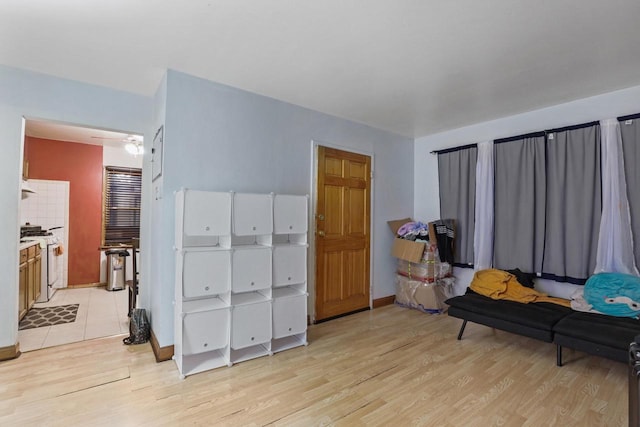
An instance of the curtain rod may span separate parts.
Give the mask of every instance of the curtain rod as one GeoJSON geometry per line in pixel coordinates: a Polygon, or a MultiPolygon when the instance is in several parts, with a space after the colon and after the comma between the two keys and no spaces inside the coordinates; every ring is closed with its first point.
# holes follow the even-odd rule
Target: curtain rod
{"type": "Polygon", "coordinates": [[[624,121],[638,119],[640,119],[640,113],[636,113],[638,114],[627,115],[625,116],[617,117],[617,120],[621,122],[624,121]]]}
{"type": "MultiPolygon", "coordinates": [[[[506,138],[502,138],[493,140],[494,144],[508,142],[526,138],[545,136],[546,134],[579,129],[599,125],[599,121],[590,122],[558,128],[530,133],[506,138]]],[[[468,144],[468,145],[438,150],[431,151],[430,154],[443,154],[474,147],[477,147],[477,144],[468,144]]],[[[627,116],[618,118],[618,120],[628,120],[634,118],[640,118],[640,113],[633,116],[627,116]]]]}
{"type": "Polygon", "coordinates": [[[430,154],[443,154],[457,151],[465,149],[477,147],[476,143],[472,144],[469,144],[462,146],[455,147],[438,150],[431,151],[430,154]]]}
{"type": "Polygon", "coordinates": [[[496,139],[494,140],[494,144],[497,144],[509,142],[521,140],[527,138],[534,138],[543,137],[546,135],[544,131],[539,131],[541,132],[534,132],[511,137],[496,139]]]}
{"type": "Polygon", "coordinates": [[[569,126],[547,130],[546,129],[545,133],[554,133],[566,131],[575,130],[589,127],[598,125],[601,123],[598,121],[595,121],[591,122],[580,124],[569,126]]]}
{"type": "MultiPolygon", "coordinates": [[[[549,133],[553,133],[584,128],[592,126],[599,125],[599,120],[586,123],[536,132],[511,137],[495,139],[493,142],[497,144],[500,143],[508,142],[526,138],[538,137],[543,136],[549,133]]],[[[430,154],[444,154],[470,148],[477,147],[477,144],[468,144],[463,146],[431,151],[430,154]]],[[[617,117],[617,120],[621,122],[629,120],[640,119],[640,113],[639,113],[617,117]]]]}

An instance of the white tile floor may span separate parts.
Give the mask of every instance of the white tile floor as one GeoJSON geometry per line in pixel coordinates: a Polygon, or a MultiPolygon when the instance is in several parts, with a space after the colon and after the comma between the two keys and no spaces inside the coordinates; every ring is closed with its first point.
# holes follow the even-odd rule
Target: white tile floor
{"type": "Polygon", "coordinates": [[[129,335],[129,319],[127,315],[128,305],[128,290],[114,291],[108,291],[103,287],[96,288],[59,289],[48,303],[37,303],[33,307],[42,307],[72,304],[80,304],[75,322],[64,324],[18,331],[18,340],[20,344],[20,350],[24,352],[80,341],[115,335],[129,335]]]}

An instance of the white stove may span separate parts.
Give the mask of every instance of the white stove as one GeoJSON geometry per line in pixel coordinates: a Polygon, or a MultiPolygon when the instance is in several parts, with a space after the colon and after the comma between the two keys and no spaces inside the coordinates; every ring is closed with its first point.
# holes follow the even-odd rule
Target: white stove
{"type": "Polygon", "coordinates": [[[46,256],[42,256],[42,261],[41,292],[40,296],[36,302],[47,302],[52,298],[57,289],[58,282],[60,277],[60,264],[61,256],[59,241],[59,237],[52,235],[45,235],[43,236],[26,236],[21,238],[19,242],[28,242],[32,241],[39,242],[41,248],[45,250],[46,256]]]}

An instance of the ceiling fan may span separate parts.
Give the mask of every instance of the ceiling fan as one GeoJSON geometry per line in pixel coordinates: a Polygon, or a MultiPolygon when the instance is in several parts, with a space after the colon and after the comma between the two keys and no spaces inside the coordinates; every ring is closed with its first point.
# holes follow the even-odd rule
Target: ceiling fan
{"type": "Polygon", "coordinates": [[[135,156],[143,154],[144,151],[142,143],[144,137],[130,134],[124,137],[113,137],[91,136],[91,138],[106,140],[113,140],[122,142],[126,143],[125,146],[125,150],[131,154],[135,156]]]}

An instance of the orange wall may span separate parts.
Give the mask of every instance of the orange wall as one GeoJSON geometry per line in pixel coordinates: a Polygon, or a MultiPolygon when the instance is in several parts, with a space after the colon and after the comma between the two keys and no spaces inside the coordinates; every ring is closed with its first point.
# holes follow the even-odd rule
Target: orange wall
{"type": "Polygon", "coordinates": [[[69,241],[66,249],[68,256],[68,285],[96,283],[100,281],[100,256],[102,217],[103,155],[101,146],[27,137],[25,143],[26,151],[25,155],[29,163],[29,179],[36,179],[70,181],[69,210],[69,241]]]}

